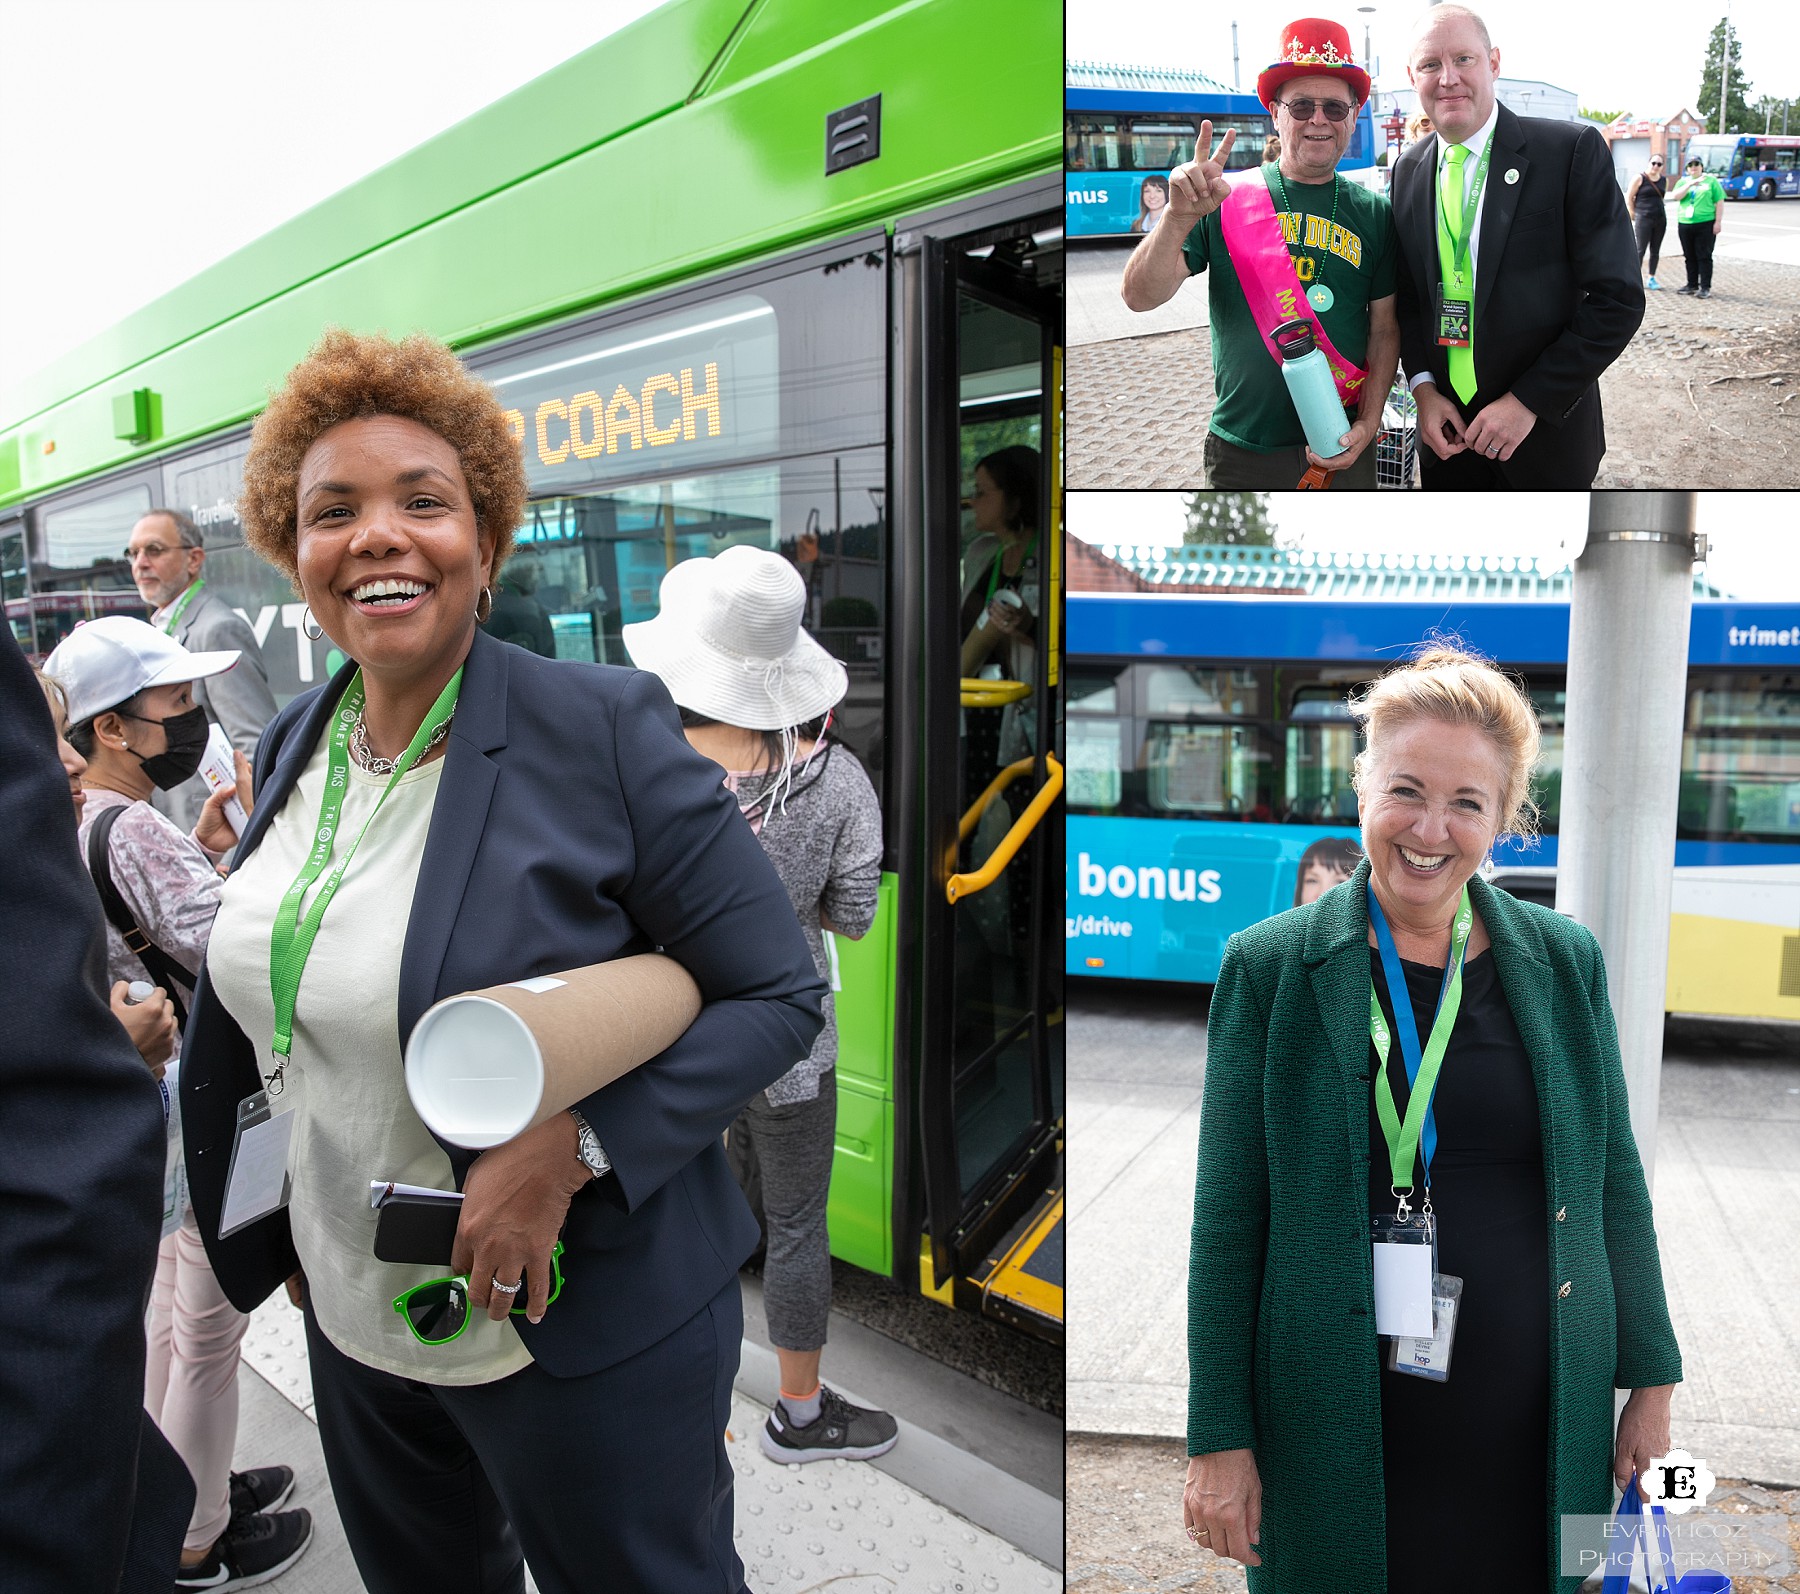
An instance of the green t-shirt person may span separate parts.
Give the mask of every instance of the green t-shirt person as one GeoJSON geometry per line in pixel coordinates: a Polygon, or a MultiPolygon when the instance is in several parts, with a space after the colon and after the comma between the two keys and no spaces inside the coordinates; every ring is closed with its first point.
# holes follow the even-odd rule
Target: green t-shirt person
{"type": "MultiPolygon", "coordinates": [[[[1388,200],[1342,178],[1333,183],[1307,184],[1283,177],[1276,165],[1261,168],[1304,289],[1322,281],[1334,295],[1331,307],[1318,316],[1329,339],[1344,357],[1361,367],[1367,359],[1371,303],[1395,294],[1397,237],[1388,200]]],[[[1263,453],[1306,444],[1305,434],[1271,347],[1257,328],[1223,242],[1218,210],[1203,217],[1184,242],[1183,254],[1190,271],[1197,274],[1210,268],[1209,309],[1216,402],[1209,429],[1237,447],[1263,453]]]]}
{"type": "Polygon", "coordinates": [[[1726,197],[1722,186],[1714,176],[1704,173],[1696,177],[1686,177],[1674,193],[1680,199],[1679,222],[1683,224],[1709,223],[1715,219],[1717,209],[1726,197]]]}

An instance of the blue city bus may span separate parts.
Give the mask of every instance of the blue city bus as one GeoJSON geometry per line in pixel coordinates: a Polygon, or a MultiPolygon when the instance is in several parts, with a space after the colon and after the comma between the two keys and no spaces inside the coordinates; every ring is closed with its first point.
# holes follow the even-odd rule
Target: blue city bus
{"type": "MultiPolygon", "coordinates": [[[[1216,979],[1226,938],[1247,925],[1308,900],[1348,875],[1360,855],[1351,766],[1361,742],[1345,698],[1432,633],[1452,633],[1523,680],[1539,711],[1543,751],[1532,789],[1542,811],[1541,838],[1528,844],[1508,839],[1495,849],[1496,883],[1539,902],[1553,901],[1570,607],[1554,602],[1346,602],[1275,596],[1237,598],[1136,594],[1072,594],[1067,598],[1066,969],[1076,976],[1209,983],[1216,979]]],[[[1667,1006],[1670,1010],[1800,1020],[1800,606],[1711,600],[1694,602],[1677,831],[1667,1006]]]]}
{"type": "Polygon", "coordinates": [[[1769,199],[1779,197],[1800,197],[1800,135],[1706,134],[1690,139],[1683,161],[1697,156],[1703,161],[1706,171],[1718,179],[1729,197],[1739,199],[1769,199]]]}
{"type": "MultiPolygon", "coordinates": [[[[1154,228],[1172,168],[1193,160],[1201,121],[1211,120],[1215,143],[1230,128],[1238,134],[1227,160],[1227,170],[1246,170],[1260,163],[1265,141],[1274,130],[1271,116],[1253,93],[1236,91],[1198,72],[1071,62],[1065,70],[1066,233],[1071,237],[1134,236],[1154,228]]],[[[1354,133],[1338,168],[1347,175],[1372,171],[1381,150],[1368,104],[1356,118],[1354,133]]]]}

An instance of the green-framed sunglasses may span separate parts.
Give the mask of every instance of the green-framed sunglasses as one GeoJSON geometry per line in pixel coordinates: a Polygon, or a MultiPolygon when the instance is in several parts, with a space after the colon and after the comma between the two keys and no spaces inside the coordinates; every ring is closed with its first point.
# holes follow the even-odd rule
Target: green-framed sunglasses
{"type": "MultiPolygon", "coordinates": [[[[448,1344],[464,1331],[470,1320],[468,1274],[431,1280],[413,1287],[394,1298],[393,1309],[402,1316],[416,1339],[427,1347],[448,1344]]],[[[559,1260],[565,1250],[561,1241],[554,1243],[552,1255],[552,1286],[546,1304],[556,1301],[563,1284],[559,1260]]],[[[527,1310],[526,1304],[511,1307],[511,1315],[523,1315],[527,1310]]]]}

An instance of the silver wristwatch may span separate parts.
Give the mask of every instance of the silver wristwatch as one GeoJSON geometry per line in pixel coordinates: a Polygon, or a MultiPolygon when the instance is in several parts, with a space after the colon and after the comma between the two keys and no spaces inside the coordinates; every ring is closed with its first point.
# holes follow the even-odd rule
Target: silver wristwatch
{"type": "Polygon", "coordinates": [[[596,1180],[611,1171],[612,1165],[592,1128],[576,1110],[568,1109],[577,1128],[578,1134],[578,1156],[580,1161],[590,1169],[596,1180]]]}

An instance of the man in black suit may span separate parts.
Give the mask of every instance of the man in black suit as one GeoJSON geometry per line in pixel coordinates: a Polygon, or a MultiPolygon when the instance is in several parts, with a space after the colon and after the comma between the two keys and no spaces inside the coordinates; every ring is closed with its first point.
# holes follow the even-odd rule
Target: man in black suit
{"type": "Polygon", "coordinates": [[[0,908],[0,950],[11,988],[0,1008],[0,1581],[10,1593],[170,1589],[195,1491],[185,1467],[143,1410],[145,1347],[143,1314],[156,1260],[165,1155],[164,1122],[156,1084],[104,999],[100,901],[77,856],[75,816],[44,699],[9,628],[0,628],[0,805],[12,838],[0,908]]]}
{"type": "Polygon", "coordinates": [[[1435,6],[1421,22],[1410,52],[1408,74],[1437,133],[1410,146],[1394,166],[1393,201],[1401,247],[1397,294],[1403,360],[1418,405],[1423,485],[1428,488],[1584,489],[1591,486],[1605,449],[1598,378],[1632,338],[1645,313],[1631,226],[1604,142],[1594,128],[1516,116],[1494,98],[1500,58],[1480,17],[1461,5],[1435,6]]]}

